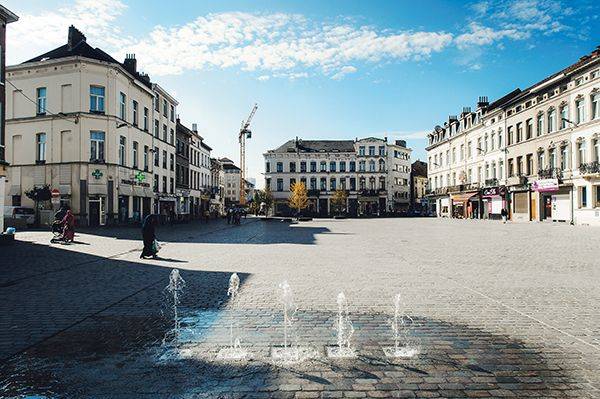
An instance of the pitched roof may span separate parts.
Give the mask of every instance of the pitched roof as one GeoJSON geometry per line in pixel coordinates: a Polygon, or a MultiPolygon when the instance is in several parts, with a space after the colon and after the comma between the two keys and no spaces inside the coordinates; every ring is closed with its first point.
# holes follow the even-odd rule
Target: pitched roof
{"type": "Polygon", "coordinates": [[[222,165],[223,169],[236,170],[240,170],[240,168],[235,165],[231,163],[223,163],[222,165]]]}
{"type": "Polygon", "coordinates": [[[85,35],[78,30],[74,26],[70,26],[68,34],[68,43],[63,45],[43,54],[37,56],[24,62],[23,64],[27,63],[38,62],[76,56],[83,57],[100,61],[119,65],[141,82],[147,87],[152,88],[149,77],[132,70],[99,48],[95,48],[87,43],[85,35]]]}
{"type": "Polygon", "coordinates": [[[300,140],[289,140],[278,148],[268,151],[274,153],[303,152],[355,152],[354,144],[354,140],[300,140]]]}

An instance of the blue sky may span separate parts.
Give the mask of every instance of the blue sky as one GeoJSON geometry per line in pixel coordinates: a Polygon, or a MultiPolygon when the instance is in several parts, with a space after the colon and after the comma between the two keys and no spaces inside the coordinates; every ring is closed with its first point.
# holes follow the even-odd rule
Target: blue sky
{"type": "Polygon", "coordinates": [[[122,59],[126,53],[136,53],[139,67],[177,97],[182,121],[188,125],[195,121],[216,156],[227,156],[238,161],[237,130],[254,103],[259,104],[247,150],[249,175],[260,181],[263,164],[262,153],[294,137],[336,139],[375,136],[406,139],[413,151],[413,159],[425,159],[425,133],[435,125],[443,123],[449,114],[458,114],[463,106],[473,106],[478,96],[487,95],[492,101],[517,87],[523,88],[568,65],[600,44],[600,8],[594,1],[526,0],[475,1],[471,2],[441,1],[178,1],[169,6],[162,1],[89,0],[59,1],[8,1],[3,3],[22,18],[9,26],[8,63],[17,63],[65,43],[68,24],[73,24],[86,34],[90,43],[122,59]]]}

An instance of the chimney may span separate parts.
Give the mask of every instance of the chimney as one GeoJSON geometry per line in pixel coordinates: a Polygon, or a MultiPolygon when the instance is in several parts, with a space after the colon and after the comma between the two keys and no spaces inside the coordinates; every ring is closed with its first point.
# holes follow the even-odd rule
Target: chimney
{"type": "Polygon", "coordinates": [[[396,145],[401,147],[406,148],[406,141],[404,140],[396,140],[395,143],[396,145]]]}
{"type": "Polygon", "coordinates": [[[477,105],[478,109],[481,109],[487,107],[489,104],[488,97],[486,96],[479,96],[477,105]]]}
{"type": "Polygon", "coordinates": [[[85,36],[82,32],[77,29],[72,25],[69,27],[68,36],[68,46],[69,50],[73,49],[76,46],[83,41],[83,42],[87,41],[85,36]]]}
{"type": "Polygon", "coordinates": [[[384,140],[387,144],[388,140],[388,137],[386,136],[388,135],[384,136],[384,140]]]}
{"type": "Polygon", "coordinates": [[[192,129],[191,129],[194,133],[198,133],[197,125],[196,123],[192,123],[192,129]]]}
{"type": "Polygon", "coordinates": [[[135,54],[127,54],[123,64],[125,69],[133,75],[135,76],[137,72],[137,61],[135,57],[135,54]]]}

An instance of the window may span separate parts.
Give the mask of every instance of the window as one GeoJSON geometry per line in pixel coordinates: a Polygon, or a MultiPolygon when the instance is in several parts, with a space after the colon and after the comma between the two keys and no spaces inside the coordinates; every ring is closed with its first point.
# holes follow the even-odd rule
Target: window
{"type": "Polygon", "coordinates": [[[156,96],[154,99],[154,107],[155,111],[159,111],[160,97],[157,93],[156,96]]]}
{"type": "Polygon", "coordinates": [[[518,143],[522,141],[523,139],[523,132],[522,123],[517,123],[516,126],[516,142],[518,143]]]}
{"type": "Polygon", "coordinates": [[[105,88],[101,86],[90,86],[90,112],[105,112],[105,88]]]}
{"type": "Polygon", "coordinates": [[[310,180],[310,189],[312,190],[316,190],[317,188],[316,178],[312,177],[310,180]]]}
{"type": "Polygon", "coordinates": [[[556,152],[554,148],[550,148],[548,153],[549,157],[548,158],[548,167],[552,169],[554,169],[556,166],[556,152]]]}
{"type": "Polygon", "coordinates": [[[158,167],[159,165],[160,159],[159,161],[160,155],[160,153],[158,147],[154,147],[154,153],[153,151],[154,161],[154,166],[158,167]]]}
{"type": "Polygon", "coordinates": [[[359,156],[364,156],[365,154],[365,148],[364,146],[360,146],[359,149],[359,156]]]}
{"type": "Polygon", "coordinates": [[[120,99],[119,116],[122,120],[126,120],[126,95],[122,92],[120,92],[120,99]]]}
{"type": "Polygon", "coordinates": [[[160,121],[156,120],[154,122],[154,136],[157,138],[159,138],[159,122],[160,121]]]}
{"type": "Polygon", "coordinates": [[[379,172],[385,172],[385,161],[382,159],[380,159],[379,162],[379,172]]]}
{"type": "Polygon", "coordinates": [[[44,115],[46,112],[46,89],[45,87],[41,87],[36,89],[37,103],[36,101],[37,106],[37,110],[36,111],[37,115],[44,115]]]}
{"type": "Polygon", "coordinates": [[[584,141],[582,141],[577,144],[579,163],[580,166],[586,163],[586,155],[585,157],[586,149],[586,142],[584,141]]]}
{"type": "Polygon", "coordinates": [[[522,157],[520,156],[521,157],[517,157],[516,162],[516,171],[518,176],[524,175],[523,174],[523,168],[522,161],[522,157]]]}
{"type": "Polygon", "coordinates": [[[148,108],[144,107],[143,124],[143,129],[144,131],[148,131],[149,126],[148,125],[148,120],[149,112],[148,108]]]}
{"type": "MultiPolygon", "coordinates": [[[[477,140],[477,154],[480,155],[481,155],[483,149],[482,148],[482,140],[483,139],[479,138],[477,140]]],[[[510,132],[510,127],[509,130],[510,132]]]]}
{"type": "Polygon", "coordinates": [[[172,127],[170,130],[170,137],[169,141],[172,145],[174,142],[174,136],[175,138],[174,130],[172,127]]]}
{"type": "MultiPolygon", "coordinates": [[[[498,167],[498,177],[501,179],[505,178],[504,177],[504,162],[503,160],[499,160],[498,167]]],[[[469,183],[470,181],[470,175],[469,177],[469,183]]]]}
{"type": "Polygon", "coordinates": [[[154,174],[153,189],[154,192],[158,192],[159,190],[159,176],[156,174],[154,174]]]}
{"type": "Polygon", "coordinates": [[[576,113],[576,123],[579,124],[585,122],[585,106],[583,98],[575,101],[576,113]]]}
{"type": "Polygon", "coordinates": [[[336,189],[336,180],[335,178],[331,178],[330,181],[330,189],[331,191],[335,191],[336,189]]]}
{"type": "Polygon", "coordinates": [[[168,177],[164,176],[162,178],[162,190],[165,194],[167,191],[167,178],[168,177]]]}
{"type": "Polygon", "coordinates": [[[167,142],[167,127],[164,123],[163,126],[163,141],[167,142]]]}
{"type": "Polygon", "coordinates": [[[349,172],[355,172],[356,170],[356,165],[355,161],[350,161],[349,164],[349,172]]]}
{"type": "Polygon", "coordinates": [[[170,158],[169,156],[170,162],[170,170],[173,171],[174,169],[175,163],[174,158],[174,154],[170,154],[170,158]]]}
{"type": "Polygon", "coordinates": [[[170,108],[170,119],[173,123],[175,120],[175,110],[174,105],[171,105],[170,108]]]}
{"type": "MultiPolygon", "coordinates": [[[[467,145],[467,157],[470,158],[472,157],[472,143],[470,140],[467,145]]],[[[435,155],[435,161],[434,161],[437,167],[437,155],[435,155]]]]}
{"type": "MultiPolygon", "coordinates": [[[[545,156],[544,152],[540,151],[538,154],[538,171],[544,169],[545,165],[544,166],[545,160],[545,156]]],[[[531,174],[529,171],[528,172],[528,174],[531,174]]]]}
{"type": "Polygon", "coordinates": [[[270,173],[270,162],[266,162],[265,167],[265,171],[266,173],[270,173]]]}
{"type": "Polygon", "coordinates": [[[600,117],[600,93],[596,93],[591,96],[591,101],[592,119],[595,119],[600,117]]]}
{"type": "Polygon", "coordinates": [[[503,139],[502,130],[499,130],[498,133],[498,147],[499,149],[502,148],[503,144],[503,139]]]}
{"type": "Polygon", "coordinates": [[[374,160],[370,160],[369,163],[369,172],[374,172],[376,171],[375,162],[374,160]]]}
{"type": "Polygon", "coordinates": [[[307,170],[306,165],[307,167],[306,162],[307,161],[301,161],[300,164],[300,169],[301,173],[306,173],[307,170]]]}
{"type": "Polygon", "coordinates": [[[569,114],[569,109],[567,105],[564,105],[560,110],[561,120],[560,127],[561,129],[565,129],[567,126],[567,122],[569,118],[568,112],[569,114]]]}
{"type": "Polygon", "coordinates": [[[580,208],[584,208],[587,207],[587,187],[585,186],[583,186],[579,188],[580,200],[580,208]]]}
{"type": "Polygon", "coordinates": [[[289,171],[293,173],[297,172],[296,171],[296,163],[294,162],[290,162],[289,165],[289,171]]]}
{"type": "Polygon", "coordinates": [[[143,167],[146,172],[149,168],[148,158],[149,152],[149,148],[148,146],[144,146],[143,161],[143,167]]]}
{"type": "Polygon", "coordinates": [[[526,120],[526,140],[528,140],[532,138],[533,136],[533,121],[531,118],[526,120]]]}
{"type": "Polygon", "coordinates": [[[360,160],[362,161],[359,161],[359,172],[365,172],[366,170],[366,162],[364,160],[360,160]]]}
{"type": "Polygon", "coordinates": [[[133,100],[132,104],[133,120],[132,122],[134,126],[137,126],[138,124],[138,102],[134,100],[133,100]]]}
{"type": "Polygon", "coordinates": [[[551,133],[555,131],[556,129],[556,111],[553,109],[551,109],[548,113],[548,133],[551,133]]]}
{"type": "Polygon", "coordinates": [[[169,191],[172,195],[174,191],[174,180],[172,177],[168,180],[170,180],[170,186],[169,191]]]}
{"type": "Polygon", "coordinates": [[[119,165],[124,166],[125,166],[126,159],[126,139],[124,136],[120,136],[118,157],[119,165]]]}
{"type": "MultiPolygon", "coordinates": [[[[452,163],[456,163],[456,148],[453,147],[452,150],[452,163]]],[[[487,140],[486,141],[487,143],[487,140]]]]}
{"type": "Polygon", "coordinates": [[[560,166],[562,170],[566,170],[568,167],[568,147],[566,146],[562,146],[561,149],[561,164],[560,166]]]}
{"type": "Polygon", "coordinates": [[[104,161],[105,136],[105,132],[97,131],[90,131],[90,161],[104,161]]]}
{"type": "Polygon", "coordinates": [[[295,184],[296,183],[296,179],[294,178],[290,178],[289,182],[290,192],[291,190],[295,184]]]}
{"type": "Polygon", "coordinates": [[[313,173],[317,171],[316,161],[311,161],[310,164],[310,172],[314,172],[313,173]]]}
{"type": "Polygon", "coordinates": [[[600,139],[596,138],[593,142],[594,158],[593,160],[597,162],[600,162],[600,139]]]}
{"type": "Polygon", "coordinates": [[[369,155],[371,156],[375,156],[375,146],[369,146],[369,155]]]}
{"type": "Polygon", "coordinates": [[[324,191],[325,189],[326,191],[326,178],[322,177],[320,180],[320,190],[324,191]]]}
{"type": "Polygon", "coordinates": [[[336,163],[335,161],[331,161],[330,164],[330,172],[336,172],[336,163]]]}
{"type": "Polygon", "coordinates": [[[276,167],[277,174],[278,173],[282,173],[283,171],[283,163],[281,162],[277,162],[276,167]]]}
{"type": "Polygon", "coordinates": [[[137,169],[138,167],[138,142],[135,142],[134,140],[132,147],[132,158],[133,168],[137,169]]]}
{"type": "Polygon", "coordinates": [[[514,176],[514,170],[513,159],[509,159],[508,162],[508,168],[507,172],[509,178],[510,177],[514,176]]]}
{"type": "Polygon", "coordinates": [[[537,117],[537,135],[538,137],[542,135],[543,133],[543,115],[541,112],[537,117]]]}
{"type": "Polygon", "coordinates": [[[326,172],[326,161],[321,161],[320,164],[320,171],[322,172],[326,172]]]}
{"type": "Polygon", "coordinates": [[[46,133],[38,133],[36,136],[36,159],[38,162],[41,161],[46,161],[46,133]]]}
{"type": "Polygon", "coordinates": [[[163,115],[166,117],[168,117],[168,104],[166,99],[163,99],[163,115]]]}
{"type": "Polygon", "coordinates": [[[162,167],[165,169],[167,169],[167,159],[168,161],[167,155],[167,151],[165,150],[163,150],[163,154],[162,167]]]}
{"type": "Polygon", "coordinates": [[[379,146],[379,156],[385,156],[385,146],[379,146]]]}
{"type": "Polygon", "coordinates": [[[464,144],[461,144],[460,149],[460,161],[463,161],[464,159],[464,144]]]}

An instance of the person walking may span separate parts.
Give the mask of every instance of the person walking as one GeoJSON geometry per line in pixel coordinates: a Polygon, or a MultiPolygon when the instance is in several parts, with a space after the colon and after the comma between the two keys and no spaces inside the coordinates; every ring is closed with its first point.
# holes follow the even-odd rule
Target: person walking
{"type": "Polygon", "coordinates": [[[227,220],[227,224],[231,224],[232,220],[233,212],[231,207],[227,209],[227,214],[226,212],[227,220]]]}
{"type": "Polygon", "coordinates": [[[503,224],[506,224],[508,215],[508,212],[506,208],[502,208],[501,212],[501,216],[503,221],[503,224]]]}
{"type": "Polygon", "coordinates": [[[141,260],[151,256],[154,260],[157,258],[156,254],[156,250],[154,246],[155,236],[155,224],[156,224],[154,215],[148,215],[144,220],[142,227],[142,234],[144,247],[142,252],[140,256],[141,260]]]}
{"type": "Polygon", "coordinates": [[[70,209],[66,211],[66,212],[61,222],[63,227],[63,236],[62,238],[64,242],[74,242],[74,231],[75,219],[70,209]]]}

